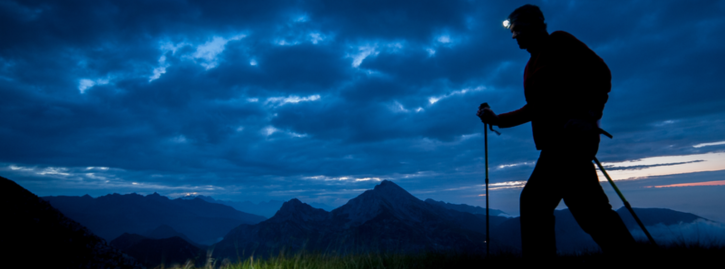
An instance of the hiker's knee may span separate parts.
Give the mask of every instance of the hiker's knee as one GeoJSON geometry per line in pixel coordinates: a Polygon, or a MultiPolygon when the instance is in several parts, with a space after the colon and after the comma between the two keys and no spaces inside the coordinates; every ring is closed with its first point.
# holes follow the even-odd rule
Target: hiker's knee
{"type": "Polygon", "coordinates": [[[531,211],[536,211],[535,206],[536,208],[536,198],[531,192],[526,189],[528,188],[524,188],[521,193],[520,198],[520,213],[523,214],[526,212],[531,211]]]}
{"type": "Polygon", "coordinates": [[[556,207],[552,208],[546,198],[536,194],[537,193],[528,192],[524,190],[520,197],[520,211],[521,215],[542,215],[553,214],[554,208],[556,207]]]}
{"type": "Polygon", "coordinates": [[[537,166],[521,192],[520,199],[520,206],[521,214],[533,213],[534,214],[553,214],[553,212],[561,200],[561,188],[558,188],[561,178],[557,177],[551,170],[556,167],[548,161],[542,156],[537,163],[537,166]]]}

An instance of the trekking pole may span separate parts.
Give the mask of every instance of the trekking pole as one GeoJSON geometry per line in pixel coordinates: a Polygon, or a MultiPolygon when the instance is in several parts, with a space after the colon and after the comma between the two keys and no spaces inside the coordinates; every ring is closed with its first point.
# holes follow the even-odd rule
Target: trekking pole
{"type": "MultiPolygon", "coordinates": [[[[500,135],[500,133],[493,129],[493,125],[489,125],[486,123],[484,123],[484,132],[485,154],[485,185],[486,207],[486,242],[485,240],[486,246],[486,257],[489,257],[490,251],[490,239],[489,216],[489,196],[488,187],[489,183],[488,168],[488,151],[487,134],[489,129],[494,132],[500,135]]],[[[490,108],[490,106],[486,103],[482,103],[479,108],[490,108]]]]}
{"type": "Polygon", "coordinates": [[[485,179],[486,213],[486,256],[488,259],[490,252],[490,245],[489,212],[489,195],[488,186],[489,182],[488,169],[488,144],[487,142],[488,124],[484,123],[484,131],[485,153],[485,179]]]}
{"type": "Polygon", "coordinates": [[[636,214],[631,206],[617,187],[614,182],[610,177],[605,170],[603,166],[595,156],[593,159],[614,189],[623,202],[625,206],[634,218],[637,223],[642,229],[652,245],[657,246],[655,241],[636,214]]]}

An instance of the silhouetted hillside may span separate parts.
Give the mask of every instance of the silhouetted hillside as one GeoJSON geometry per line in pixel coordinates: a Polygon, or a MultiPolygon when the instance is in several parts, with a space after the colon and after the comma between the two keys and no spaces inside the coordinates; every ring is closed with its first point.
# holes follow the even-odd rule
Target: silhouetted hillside
{"type": "Polygon", "coordinates": [[[0,188],[4,192],[0,197],[0,210],[3,214],[3,235],[1,240],[3,247],[2,255],[5,268],[140,268],[139,264],[133,259],[107,244],[105,240],[93,234],[86,228],[65,216],[45,201],[8,179],[0,177],[0,188]],[[20,263],[18,267],[11,267],[12,262],[20,263]]]}
{"type": "Polygon", "coordinates": [[[158,239],[149,238],[136,234],[131,234],[125,233],[111,241],[111,245],[118,248],[129,255],[135,258],[140,262],[149,267],[155,267],[160,265],[169,266],[176,264],[183,264],[190,259],[194,265],[197,261],[202,260],[205,255],[205,251],[191,244],[178,236],[168,238],[158,239]]]}
{"type": "Polygon", "coordinates": [[[209,245],[219,241],[228,231],[241,224],[255,224],[266,218],[238,211],[228,206],[207,202],[200,199],[187,200],[179,199],[171,200],[156,193],[145,196],[134,194],[114,194],[93,198],[87,195],[82,197],[68,196],[60,196],[42,197],[62,212],[86,226],[92,231],[107,240],[111,240],[126,232],[140,234],[156,228],[162,225],[167,225],[182,233],[195,242],[209,245]]]}

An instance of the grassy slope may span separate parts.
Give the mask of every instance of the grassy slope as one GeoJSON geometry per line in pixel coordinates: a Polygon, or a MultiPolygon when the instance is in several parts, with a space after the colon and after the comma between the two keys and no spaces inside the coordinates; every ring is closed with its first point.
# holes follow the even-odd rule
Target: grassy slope
{"type": "Polygon", "coordinates": [[[578,255],[560,256],[552,260],[529,262],[514,254],[496,254],[489,257],[454,254],[426,253],[418,255],[376,254],[337,256],[333,254],[301,253],[290,255],[283,254],[264,260],[260,260],[249,257],[235,261],[215,261],[209,260],[204,267],[194,267],[192,263],[185,265],[178,265],[171,268],[213,268],[236,269],[269,269],[296,268],[334,269],[403,268],[475,268],[526,265],[533,265],[537,267],[546,264],[551,264],[561,267],[593,267],[611,266],[648,268],[654,266],[666,267],[721,264],[722,259],[725,255],[725,247],[713,247],[705,248],[697,246],[674,245],[665,248],[655,249],[644,247],[635,256],[625,257],[612,257],[597,253],[586,253],[578,255]]]}

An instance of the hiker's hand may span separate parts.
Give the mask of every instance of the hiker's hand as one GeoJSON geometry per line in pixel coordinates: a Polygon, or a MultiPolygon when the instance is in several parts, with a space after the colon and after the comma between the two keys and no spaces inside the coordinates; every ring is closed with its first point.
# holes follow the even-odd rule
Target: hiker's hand
{"type": "Polygon", "coordinates": [[[488,107],[479,107],[479,109],[476,114],[481,120],[484,124],[485,123],[493,125],[498,125],[499,119],[497,115],[488,107]]]}

